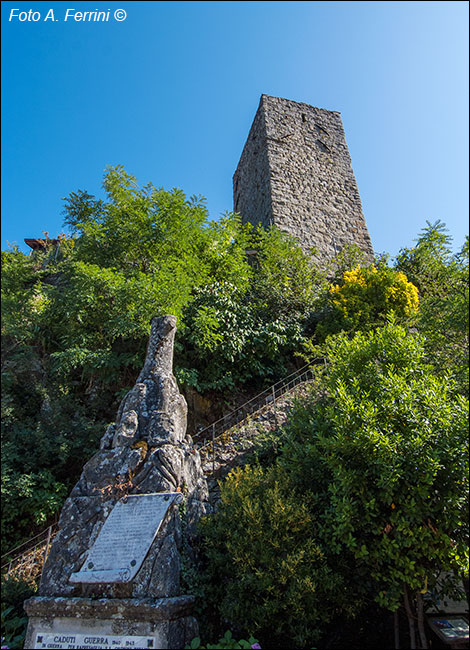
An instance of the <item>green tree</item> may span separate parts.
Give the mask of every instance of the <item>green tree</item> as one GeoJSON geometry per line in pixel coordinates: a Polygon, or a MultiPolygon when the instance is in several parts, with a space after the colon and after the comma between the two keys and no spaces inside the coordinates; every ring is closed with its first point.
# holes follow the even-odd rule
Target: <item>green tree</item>
{"type": "Polygon", "coordinates": [[[149,186],[140,190],[134,178],[118,167],[106,171],[104,184],[108,199],[99,202],[85,192],[73,193],[66,201],[66,222],[75,234],[73,239],[60,237],[60,250],[53,246],[46,233],[46,249],[27,257],[17,250],[2,253],[3,278],[2,289],[2,448],[4,453],[2,471],[2,519],[6,547],[31,534],[58,510],[65,495],[116,409],[118,399],[134,380],[142,365],[151,318],[168,311],[180,315],[194,288],[210,278],[205,253],[212,236],[206,223],[207,211],[201,199],[187,199],[179,189],[167,192],[149,186]]]}
{"type": "Polygon", "coordinates": [[[65,201],[65,221],[73,237],[58,236],[59,248],[45,232],[46,248],[27,257],[16,249],[2,253],[3,276],[2,291],[2,439],[4,452],[2,510],[7,547],[32,533],[59,509],[60,502],[116,410],[118,401],[133,383],[143,363],[151,318],[168,312],[179,316],[176,358],[180,380],[190,385],[222,392],[283,373],[303,335],[303,312],[313,290],[309,283],[312,274],[299,252],[286,236],[243,227],[238,216],[228,213],[211,223],[202,197],[186,198],[181,190],[164,191],[149,184],[141,188],[134,177],[118,166],[107,169],[104,178],[105,198],[99,200],[84,191],[73,192],[65,201]],[[274,303],[283,309],[267,308],[270,290],[278,283],[277,266],[282,269],[287,300],[280,295],[274,303]],[[253,247],[256,238],[261,266],[257,270],[248,262],[246,250],[253,247]]]}
{"type": "MultiPolygon", "coordinates": [[[[272,380],[286,373],[286,369],[304,342],[310,311],[321,286],[322,278],[294,240],[277,229],[267,231],[234,221],[229,223],[231,262],[223,265],[222,271],[213,272],[217,281],[196,289],[183,314],[183,327],[181,351],[176,358],[180,367],[179,378],[200,390],[233,388],[253,381],[272,380]],[[232,273],[232,268],[238,269],[238,273],[232,273]]],[[[219,247],[220,227],[215,241],[219,247]]]]}
{"type": "Polygon", "coordinates": [[[468,401],[456,392],[452,380],[437,377],[426,363],[423,337],[409,335],[403,328],[390,321],[386,326],[369,333],[357,333],[352,340],[344,334],[327,340],[329,363],[326,387],[328,397],[298,413],[292,424],[291,434],[293,439],[282,458],[300,494],[307,489],[320,493],[330,551],[340,554],[346,549],[355,559],[355,565],[367,570],[375,582],[374,591],[378,602],[394,612],[402,601],[408,609],[410,625],[417,614],[423,644],[422,594],[436,584],[438,573],[445,570],[458,577],[466,568],[468,560],[468,401]]]}
{"type": "Polygon", "coordinates": [[[303,252],[297,240],[277,228],[266,230],[260,227],[254,228],[248,223],[244,228],[249,238],[248,243],[251,250],[256,252],[252,258],[253,276],[251,284],[250,301],[255,304],[258,312],[266,319],[272,318],[272,313],[282,318],[304,318],[313,309],[319,293],[326,283],[325,275],[320,272],[313,263],[311,258],[303,252]]]}
{"type": "Polygon", "coordinates": [[[420,311],[417,326],[427,339],[425,344],[429,361],[438,373],[451,373],[458,383],[460,391],[468,396],[468,343],[469,321],[469,250],[468,237],[458,253],[453,254],[451,246],[452,242],[443,223],[439,221],[433,224],[428,223],[419,236],[415,247],[401,250],[397,257],[396,264],[397,269],[402,270],[419,289],[420,297],[420,311]]]}
{"type": "Polygon", "coordinates": [[[325,375],[304,403],[299,403],[284,433],[285,444],[277,461],[267,469],[257,468],[234,472],[221,486],[222,504],[218,513],[204,522],[205,549],[209,559],[207,597],[223,618],[286,646],[292,642],[301,647],[315,640],[311,632],[324,633],[332,616],[355,615],[369,599],[394,612],[403,603],[409,616],[411,644],[417,631],[422,645],[426,647],[423,617],[423,592],[440,590],[440,597],[458,595],[458,580],[468,563],[468,403],[449,378],[437,377],[427,363],[423,337],[409,333],[390,318],[384,327],[350,336],[345,333],[327,339],[326,347],[329,360],[325,375]],[[450,577],[445,584],[438,586],[438,576],[447,571],[450,577]],[[354,592],[354,607],[346,597],[354,592]]]}

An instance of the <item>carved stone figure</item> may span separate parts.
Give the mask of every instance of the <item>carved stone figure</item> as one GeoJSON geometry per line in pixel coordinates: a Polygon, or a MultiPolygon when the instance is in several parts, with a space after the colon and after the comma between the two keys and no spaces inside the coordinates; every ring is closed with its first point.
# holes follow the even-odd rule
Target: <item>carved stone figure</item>
{"type": "Polygon", "coordinates": [[[72,573],[79,571],[88,550],[96,539],[105,520],[118,500],[125,494],[145,494],[159,492],[181,492],[186,499],[185,540],[190,546],[195,532],[196,521],[208,510],[208,493],[199,455],[194,449],[191,439],[186,433],[187,405],[179,390],[172,371],[174,338],[176,329],[176,319],[173,315],[153,319],[145,363],[135,385],[121,402],[115,423],[109,426],[101,441],[100,449],[85,465],[81,476],[65,503],[60,516],[59,531],[55,538],[43,572],[40,588],[40,596],[56,597],[61,596],[75,597],[98,596],[110,598],[168,598],[180,595],[180,553],[182,546],[180,518],[176,507],[171,508],[136,577],[128,584],[107,584],[91,585],[71,583],[69,579],[72,573]]]}

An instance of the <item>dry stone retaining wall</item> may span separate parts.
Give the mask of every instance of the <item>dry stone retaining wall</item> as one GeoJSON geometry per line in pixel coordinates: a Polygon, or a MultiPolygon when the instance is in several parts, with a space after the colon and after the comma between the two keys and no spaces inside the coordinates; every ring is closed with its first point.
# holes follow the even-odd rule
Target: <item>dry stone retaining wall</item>
{"type": "Polygon", "coordinates": [[[232,469],[237,466],[242,466],[252,459],[255,450],[261,450],[263,445],[270,434],[275,434],[288,421],[289,415],[296,400],[306,396],[311,389],[312,381],[305,381],[275,400],[275,404],[271,401],[240,423],[216,438],[214,444],[210,443],[200,450],[203,471],[206,476],[209,491],[211,507],[216,508],[220,498],[220,492],[219,481],[225,478],[232,469]]]}

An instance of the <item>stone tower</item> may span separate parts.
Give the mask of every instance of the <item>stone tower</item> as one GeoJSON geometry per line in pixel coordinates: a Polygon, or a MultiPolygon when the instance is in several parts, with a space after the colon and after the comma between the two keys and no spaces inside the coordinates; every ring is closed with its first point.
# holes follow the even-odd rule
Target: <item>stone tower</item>
{"type": "Polygon", "coordinates": [[[317,108],[309,105],[263,94],[246,143],[233,179],[235,212],[241,214],[243,223],[249,222],[267,227],[274,225],[298,238],[304,252],[316,248],[315,258],[323,265],[347,244],[356,244],[372,260],[373,250],[362,210],[361,202],[346,143],[340,113],[317,108]]]}

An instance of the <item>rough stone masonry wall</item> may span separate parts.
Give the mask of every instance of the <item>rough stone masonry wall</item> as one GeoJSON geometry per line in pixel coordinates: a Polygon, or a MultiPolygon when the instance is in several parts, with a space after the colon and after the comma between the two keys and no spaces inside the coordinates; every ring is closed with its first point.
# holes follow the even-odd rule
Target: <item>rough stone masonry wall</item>
{"type": "Polygon", "coordinates": [[[266,228],[272,224],[272,210],[270,184],[270,170],[268,158],[268,151],[266,145],[266,123],[263,104],[261,102],[255,117],[237,169],[233,178],[234,198],[234,211],[242,215],[244,222],[249,221],[255,224],[259,223],[266,228]]]}
{"type": "Polygon", "coordinates": [[[340,114],[284,99],[262,95],[259,107],[234,177],[234,209],[241,214],[243,222],[259,223],[265,227],[272,224],[298,238],[303,249],[307,252],[313,247],[317,249],[316,259],[322,263],[327,262],[347,244],[357,244],[372,261],[373,250],[362,210],[361,202],[346,142],[340,114]]]}
{"type": "Polygon", "coordinates": [[[220,499],[220,481],[226,478],[229,473],[234,467],[241,466],[254,461],[256,454],[264,454],[268,448],[272,448],[276,438],[280,437],[280,429],[288,421],[291,412],[297,401],[306,397],[314,386],[310,380],[306,380],[294,387],[286,393],[276,398],[275,404],[270,396],[266,398],[266,404],[253,413],[247,416],[243,421],[226,431],[200,450],[203,470],[208,484],[210,502],[212,509],[217,509],[220,499]],[[274,435],[274,439],[269,438],[274,435]]]}

